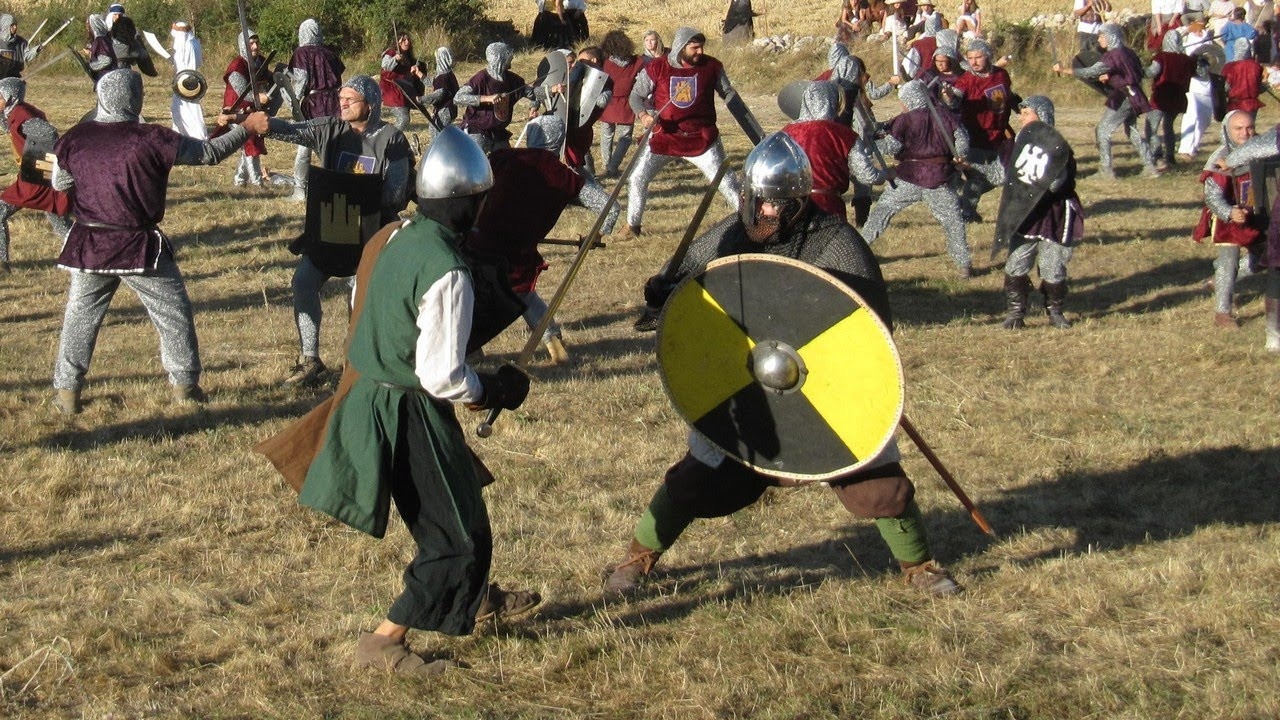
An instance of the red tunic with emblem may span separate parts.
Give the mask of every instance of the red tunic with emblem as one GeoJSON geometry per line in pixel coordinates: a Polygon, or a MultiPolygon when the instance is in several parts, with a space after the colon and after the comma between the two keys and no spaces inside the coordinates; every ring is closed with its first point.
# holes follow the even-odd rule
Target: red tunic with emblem
{"type": "MultiPolygon", "coordinates": [[[[413,84],[416,79],[411,73],[412,63],[403,62],[395,65],[391,71],[385,70],[380,71],[379,86],[382,93],[382,103],[384,107],[392,108],[405,107],[407,103],[402,90],[396,82],[397,79],[406,81],[413,84]]],[[[384,57],[395,57],[397,51],[393,48],[384,52],[384,57]]]]}
{"type": "Polygon", "coordinates": [[[1186,112],[1188,104],[1186,96],[1190,88],[1190,82],[1195,72],[1196,60],[1182,53],[1160,52],[1154,56],[1153,61],[1160,64],[1160,72],[1152,82],[1151,106],[1166,113],[1175,115],[1186,112]]]}
{"type": "MultiPolygon", "coordinates": [[[[244,57],[237,55],[229,64],[223,77],[225,85],[222,107],[233,111],[243,111],[253,107],[252,99],[247,96],[238,105],[232,106],[239,94],[230,83],[231,76],[238,73],[246,79],[251,77],[248,63],[244,57]]],[[[262,137],[252,133],[244,146],[244,152],[246,156],[253,157],[267,154],[265,143],[262,137]]],[[[264,91],[269,88],[272,82],[270,71],[264,63],[260,63],[258,75],[258,87],[264,91]]]]}
{"type": "MultiPolygon", "coordinates": [[[[1263,238],[1268,224],[1255,213],[1249,212],[1245,223],[1225,222],[1217,218],[1207,206],[1202,211],[1200,220],[1193,232],[1193,241],[1202,242],[1208,237],[1215,244],[1227,244],[1241,246],[1248,246],[1263,238]]],[[[1248,172],[1234,177],[1218,172],[1204,171],[1198,180],[1201,184],[1210,179],[1223,190],[1225,200],[1233,206],[1239,206],[1251,196],[1251,176],[1248,172]]]]}
{"type": "MultiPolygon", "coordinates": [[[[50,187],[29,182],[18,178],[0,194],[0,200],[12,206],[50,212],[60,215],[67,215],[70,208],[70,198],[65,194],[54,190],[50,187]]],[[[15,155],[19,162],[27,140],[20,130],[23,124],[32,118],[46,120],[44,113],[33,106],[25,103],[18,103],[9,110],[8,128],[13,144],[15,155]]]]}
{"type": "Polygon", "coordinates": [[[721,62],[703,54],[703,62],[698,66],[673,68],[666,59],[649,63],[645,68],[654,84],[654,108],[662,109],[649,143],[651,151],[655,154],[684,157],[694,157],[705,153],[718,137],[714,99],[717,81],[722,71],[721,62]]]}
{"type": "Polygon", "coordinates": [[[790,123],[781,130],[797,142],[808,157],[812,168],[813,184],[811,199],[816,206],[825,212],[847,219],[846,209],[841,196],[849,187],[850,179],[848,156],[857,141],[857,135],[847,125],[827,120],[816,120],[790,123]]]}
{"type": "Polygon", "coordinates": [[[538,249],[538,245],[554,227],[566,206],[579,195],[585,180],[560,162],[554,152],[537,148],[502,148],[488,155],[495,181],[485,205],[475,223],[475,229],[466,242],[468,248],[504,258],[508,264],[508,279],[513,291],[522,293],[534,291],[539,274],[548,267],[538,249]]]}
{"type": "Polygon", "coordinates": [[[1228,98],[1227,111],[1240,110],[1254,113],[1264,105],[1257,99],[1261,91],[1262,67],[1256,60],[1250,58],[1227,63],[1223,66],[1222,75],[1228,85],[1227,94],[1228,98]]]}
{"type": "Polygon", "coordinates": [[[602,123],[629,125],[634,123],[635,116],[629,104],[629,97],[637,76],[644,68],[645,62],[642,57],[634,56],[626,66],[618,65],[612,57],[604,62],[604,69],[613,82],[613,95],[600,117],[602,123]]]}
{"type": "Polygon", "coordinates": [[[1008,119],[1010,114],[1011,79],[1003,68],[993,67],[986,77],[966,72],[957,79],[955,87],[964,93],[961,110],[963,124],[969,132],[972,147],[995,150],[1011,142],[1008,119]]]}

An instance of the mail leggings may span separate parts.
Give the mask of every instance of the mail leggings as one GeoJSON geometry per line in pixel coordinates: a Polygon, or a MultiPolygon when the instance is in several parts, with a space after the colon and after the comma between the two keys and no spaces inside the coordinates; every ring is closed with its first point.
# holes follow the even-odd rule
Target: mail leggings
{"type": "MultiPolygon", "coordinates": [[[[300,344],[300,355],[304,357],[320,358],[319,341],[321,321],[323,312],[320,291],[330,277],[314,265],[307,255],[303,255],[299,261],[292,279],[293,303],[300,344]]],[[[346,282],[349,288],[354,282],[354,277],[347,277],[346,282]]]]}
{"type": "Polygon", "coordinates": [[[1156,109],[1153,109],[1145,115],[1145,137],[1154,157],[1173,163],[1177,137],[1174,131],[1175,114],[1156,109]]]}
{"type": "Polygon", "coordinates": [[[1128,102],[1124,102],[1118,110],[1105,109],[1096,127],[1096,139],[1099,156],[1099,166],[1104,172],[1113,169],[1112,156],[1112,142],[1111,137],[1118,128],[1123,128],[1144,166],[1150,168],[1154,167],[1151,149],[1137,128],[1137,120],[1132,107],[1128,102]]]}
{"type": "MultiPolygon", "coordinates": [[[[535,290],[526,293],[520,294],[520,298],[526,303],[526,309],[522,316],[528,326],[531,330],[541,321],[550,308],[535,290]]],[[[561,327],[553,318],[543,334],[542,340],[544,344],[553,337],[558,337],[562,335],[561,327]]]]}
{"type": "Polygon", "coordinates": [[[172,257],[162,257],[155,269],[132,275],[115,275],[71,272],[67,303],[54,371],[53,387],[60,390],[77,390],[82,387],[92,359],[98,334],[108,307],[122,282],[136,293],[159,335],[161,361],[173,385],[189,385],[198,383],[201,367],[191,304],[182,275],[172,257]]]}
{"type": "Polygon", "coordinates": [[[966,172],[968,180],[961,185],[961,198],[963,206],[975,212],[982,196],[1001,184],[1004,167],[998,149],[971,148],[968,157],[970,167],[966,172]]]}
{"type": "Polygon", "coordinates": [[[1218,245],[1218,256],[1214,263],[1214,278],[1215,312],[1228,314],[1232,312],[1233,299],[1237,278],[1250,276],[1257,268],[1262,248],[1266,248],[1264,242],[1257,242],[1246,248],[1234,245],[1218,245]]]}
{"type": "MultiPolygon", "coordinates": [[[[8,263],[10,259],[9,250],[10,241],[9,228],[9,218],[20,209],[19,207],[0,201],[0,262],[8,263]]],[[[70,222],[66,216],[60,216],[47,211],[45,214],[55,234],[60,241],[65,239],[70,229],[70,222]]]]}
{"type": "MultiPolygon", "coordinates": [[[[633,227],[640,227],[648,197],[648,185],[664,166],[676,157],[652,153],[647,143],[640,151],[640,156],[629,180],[627,218],[628,224],[633,227]]],[[[683,158],[697,167],[709,181],[713,179],[726,157],[723,146],[718,137],[709,148],[701,155],[683,158]]],[[[721,181],[718,190],[735,212],[739,207],[739,193],[740,187],[736,173],[730,169],[721,181]]]]}
{"type": "Polygon", "coordinates": [[[1023,242],[1010,250],[1005,269],[1006,274],[1012,276],[1024,276],[1029,274],[1033,266],[1037,266],[1042,282],[1056,284],[1067,280],[1067,266],[1073,254],[1073,248],[1049,240],[1022,238],[1023,242]]]}
{"type": "Polygon", "coordinates": [[[601,138],[600,143],[602,160],[604,161],[606,174],[611,174],[619,170],[628,150],[633,142],[633,124],[601,123],[601,138]]]}
{"type": "Polygon", "coordinates": [[[404,106],[399,107],[393,107],[387,108],[390,112],[392,119],[392,124],[402,132],[407,131],[410,120],[409,108],[404,106]]]}
{"type": "Polygon", "coordinates": [[[946,240],[946,251],[958,268],[971,266],[971,254],[967,239],[967,228],[962,218],[957,194],[947,185],[928,190],[900,179],[896,181],[897,188],[889,187],[883,190],[862,228],[862,234],[870,245],[884,233],[893,217],[913,204],[923,200],[942,227],[946,240]]]}
{"type": "Polygon", "coordinates": [[[294,167],[294,181],[296,189],[296,195],[300,197],[304,197],[307,186],[307,181],[308,169],[311,163],[312,151],[309,147],[303,146],[298,146],[295,156],[294,167]]]}
{"type": "MultiPolygon", "coordinates": [[[[687,454],[671,467],[637,525],[635,539],[650,549],[664,551],[671,547],[694,519],[726,516],[755,504],[768,488],[782,486],[783,482],[728,459],[715,469],[687,454]]],[[[914,498],[914,487],[899,463],[895,461],[830,481],[831,488],[849,512],[861,517],[873,518],[896,560],[908,563],[918,563],[930,559],[925,528],[914,498]]]]}

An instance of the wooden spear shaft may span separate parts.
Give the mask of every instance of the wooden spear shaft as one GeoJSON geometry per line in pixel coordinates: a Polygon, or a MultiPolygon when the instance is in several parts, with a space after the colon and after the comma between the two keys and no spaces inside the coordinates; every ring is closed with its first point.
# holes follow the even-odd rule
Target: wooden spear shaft
{"type": "Polygon", "coordinates": [[[905,414],[900,417],[900,426],[929,462],[941,478],[969,512],[974,521],[984,533],[994,536],[993,530],[980,511],[957,482],[949,471],[905,414]]]}

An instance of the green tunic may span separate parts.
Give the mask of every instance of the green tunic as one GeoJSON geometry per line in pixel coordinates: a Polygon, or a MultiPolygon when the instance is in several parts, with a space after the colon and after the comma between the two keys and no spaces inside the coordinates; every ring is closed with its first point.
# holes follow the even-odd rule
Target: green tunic
{"type": "Polygon", "coordinates": [[[418,304],[423,295],[449,271],[468,268],[454,248],[462,236],[420,216],[394,234],[375,262],[365,294],[364,306],[348,349],[348,361],[361,376],[333,413],[325,431],[325,442],[308,471],[298,502],[330,515],[356,529],[382,538],[388,521],[391,480],[395,459],[405,455],[403,430],[411,412],[419,417],[426,437],[411,439],[416,445],[428,447],[435,467],[419,469],[441,479],[452,506],[439,508],[440,521],[465,534],[485,511],[473,462],[451,404],[432,398],[422,391],[415,370],[418,304]]]}

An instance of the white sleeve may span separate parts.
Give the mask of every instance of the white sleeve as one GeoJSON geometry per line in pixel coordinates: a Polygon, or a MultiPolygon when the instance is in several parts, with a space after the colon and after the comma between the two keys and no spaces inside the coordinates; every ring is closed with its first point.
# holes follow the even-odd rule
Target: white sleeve
{"type": "Polygon", "coordinates": [[[461,270],[452,270],[435,282],[421,298],[418,307],[417,325],[419,332],[415,350],[415,373],[426,392],[435,398],[453,402],[479,402],[483,395],[483,386],[475,371],[465,363],[466,347],[472,322],[474,295],[469,275],[461,270]]]}

